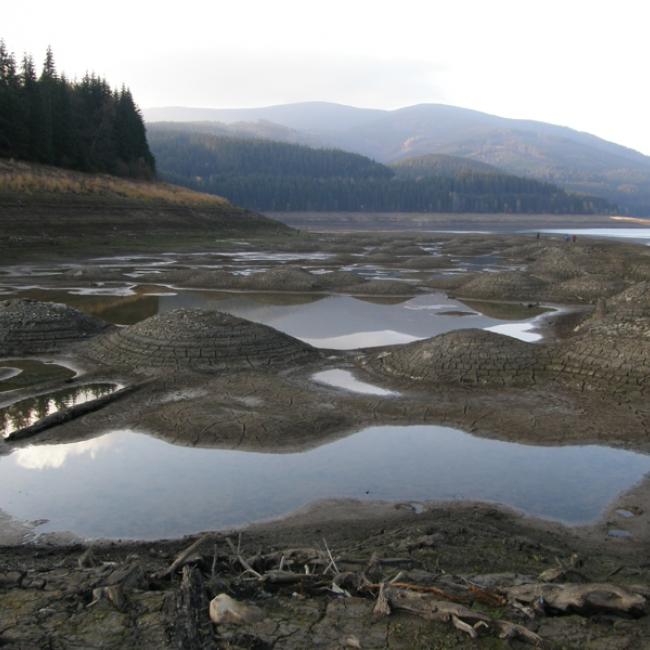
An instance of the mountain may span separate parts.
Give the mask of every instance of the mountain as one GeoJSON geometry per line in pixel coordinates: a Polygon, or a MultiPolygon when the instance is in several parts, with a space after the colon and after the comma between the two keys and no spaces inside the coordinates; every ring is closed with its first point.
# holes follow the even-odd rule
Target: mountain
{"type": "Polygon", "coordinates": [[[319,138],[310,136],[306,133],[266,120],[242,121],[230,123],[215,121],[196,121],[182,122],[174,121],[148,122],[147,128],[158,133],[166,131],[200,133],[227,137],[264,139],[320,147],[323,143],[319,138]]]}
{"type": "Polygon", "coordinates": [[[601,196],[617,204],[628,214],[650,215],[650,158],[636,151],[571,128],[535,121],[504,118],[468,109],[438,104],[423,104],[390,111],[357,108],[318,102],[309,102],[252,109],[150,109],[144,112],[146,119],[189,120],[218,120],[226,122],[266,120],[303,134],[306,143],[313,141],[365,155],[384,163],[434,153],[461,157],[495,166],[511,174],[528,176],[559,185],[570,191],[601,196]]]}
{"type": "Polygon", "coordinates": [[[173,107],[152,108],[142,111],[147,122],[168,121],[184,122],[203,121],[216,121],[230,124],[238,122],[268,121],[292,129],[310,132],[337,132],[342,129],[351,129],[383,116],[387,111],[375,109],[366,109],[325,102],[305,102],[256,108],[227,109],[173,107]]]}
{"type": "Polygon", "coordinates": [[[566,213],[579,214],[610,211],[611,207],[604,200],[568,194],[556,186],[531,179],[510,175],[483,164],[445,156],[412,161],[417,171],[407,161],[391,168],[361,155],[334,149],[317,149],[295,144],[250,138],[237,138],[209,133],[201,124],[194,133],[187,124],[175,132],[170,126],[149,125],[148,138],[158,164],[159,173],[165,180],[198,190],[221,195],[250,209],[274,211],[348,211],[566,213]]]}

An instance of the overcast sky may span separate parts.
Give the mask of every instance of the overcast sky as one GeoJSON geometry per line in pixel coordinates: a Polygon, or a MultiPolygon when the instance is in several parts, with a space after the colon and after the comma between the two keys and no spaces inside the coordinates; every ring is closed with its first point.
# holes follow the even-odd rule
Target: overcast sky
{"type": "Polygon", "coordinates": [[[649,43],[650,3],[640,0],[242,0],[127,1],[95,2],[90,0],[25,0],[2,4],[0,36],[12,52],[32,52],[40,64],[47,44],[53,47],[58,67],[74,78],[89,69],[107,77],[112,85],[128,84],[141,107],[165,106],[240,107],[317,100],[388,109],[426,102],[442,102],[511,117],[536,119],[584,130],[650,154],[650,47],[649,43]]]}

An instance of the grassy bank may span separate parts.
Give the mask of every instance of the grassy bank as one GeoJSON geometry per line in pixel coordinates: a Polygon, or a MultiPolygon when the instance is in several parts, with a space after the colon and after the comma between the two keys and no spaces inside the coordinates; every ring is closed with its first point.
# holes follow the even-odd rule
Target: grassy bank
{"type": "Polygon", "coordinates": [[[168,248],[196,248],[219,239],[244,235],[265,237],[291,233],[288,227],[273,220],[233,205],[225,199],[158,182],[137,181],[105,175],[86,174],[46,166],[0,159],[0,252],[7,261],[57,256],[61,254],[91,254],[95,252],[153,250],[168,248]]]}

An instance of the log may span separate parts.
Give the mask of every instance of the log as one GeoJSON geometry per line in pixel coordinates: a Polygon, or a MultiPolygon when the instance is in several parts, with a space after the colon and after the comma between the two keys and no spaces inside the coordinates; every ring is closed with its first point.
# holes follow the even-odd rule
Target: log
{"type": "Polygon", "coordinates": [[[215,553],[216,551],[216,545],[215,540],[216,536],[213,534],[205,534],[180,553],[177,556],[168,568],[153,575],[156,578],[162,578],[173,573],[191,561],[198,560],[201,556],[200,551],[210,542],[215,543],[215,553]]]}
{"type": "Polygon", "coordinates": [[[172,625],[172,637],[175,647],[179,650],[185,650],[189,648],[193,650],[216,650],[217,647],[209,614],[209,602],[202,575],[199,570],[193,567],[183,566],[182,577],[180,588],[176,594],[172,625]]]}
{"type": "Polygon", "coordinates": [[[644,596],[622,587],[609,583],[597,583],[579,584],[571,583],[559,584],[547,583],[539,584],[535,583],[508,588],[505,592],[509,601],[531,605],[535,603],[542,603],[545,610],[564,613],[576,613],[586,615],[597,613],[606,613],[620,615],[642,616],[646,612],[647,602],[644,596]]]}

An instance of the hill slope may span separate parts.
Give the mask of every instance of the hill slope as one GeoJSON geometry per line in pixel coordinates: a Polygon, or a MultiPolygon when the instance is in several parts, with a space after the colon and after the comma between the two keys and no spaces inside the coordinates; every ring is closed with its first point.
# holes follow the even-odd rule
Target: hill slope
{"type": "Polygon", "coordinates": [[[557,187],[531,179],[505,174],[496,169],[490,174],[485,173],[486,166],[445,157],[445,168],[450,170],[455,163],[455,171],[443,174],[433,172],[431,160],[425,172],[416,174],[400,173],[360,155],[338,150],[314,149],[304,146],[266,140],[239,139],[208,134],[202,128],[198,134],[185,129],[175,132],[168,127],[160,129],[150,125],[149,140],[163,178],[198,190],[220,194],[252,209],[278,211],[360,211],[445,212],[590,213],[607,211],[610,207],[604,201],[569,195],[557,187]],[[460,164],[468,169],[468,173],[460,173],[460,164]]]}
{"type": "Polygon", "coordinates": [[[315,102],[253,109],[151,109],[145,112],[146,119],[194,119],[230,121],[245,120],[268,120],[287,128],[304,133],[304,137],[346,150],[361,153],[382,162],[393,162],[401,159],[433,153],[464,157],[496,166],[512,174],[529,176],[559,185],[569,190],[602,196],[619,205],[629,213],[650,214],[650,157],[633,150],[569,128],[534,121],[509,119],[467,109],[437,104],[424,104],[391,111],[364,109],[315,102]]]}
{"type": "Polygon", "coordinates": [[[87,252],[117,248],[122,250],[153,249],[159,245],[179,247],[188,244],[200,244],[208,239],[247,234],[252,236],[291,232],[288,228],[275,221],[235,206],[222,197],[204,194],[164,183],[130,180],[111,176],[81,173],[48,166],[0,159],[0,251],[4,259],[47,253],[53,256],[60,250],[87,252]]]}

